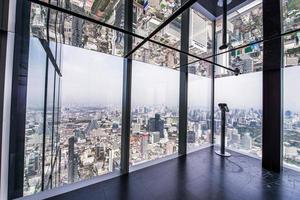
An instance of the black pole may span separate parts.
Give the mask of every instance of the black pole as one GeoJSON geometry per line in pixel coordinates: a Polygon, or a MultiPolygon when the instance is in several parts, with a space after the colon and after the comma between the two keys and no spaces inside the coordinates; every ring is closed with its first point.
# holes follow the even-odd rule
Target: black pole
{"type": "Polygon", "coordinates": [[[222,22],[223,28],[223,38],[222,40],[223,42],[222,47],[221,45],[219,49],[222,50],[227,48],[228,47],[227,42],[227,0],[223,0],[223,24],[222,22]]]}
{"type": "Polygon", "coordinates": [[[220,150],[216,151],[216,155],[217,154],[223,157],[227,157],[231,156],[230,153],[226,152],[225,149],[225,133],[226,129],[225,131],[226,125],[226,112],[229,112],[229,110],[227,106],[227,104],[223,103],[219,103],[218,105],[221,111],[221,139],[220,150]]]}
{"type": "Polygon", "coordinates": [[[225,110],[222,109],[221,112],[221,146],[220,150],[222,155],[226,154],[225,153],[225,127],[226,117],[225,110]]]}

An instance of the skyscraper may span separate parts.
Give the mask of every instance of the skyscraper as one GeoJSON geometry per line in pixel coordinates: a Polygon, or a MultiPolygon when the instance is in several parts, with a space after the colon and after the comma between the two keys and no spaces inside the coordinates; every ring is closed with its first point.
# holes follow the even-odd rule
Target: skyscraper
{"type": "Polygon", "coordinates": [[[196,139],[196,135],[194,131],[188,131],[187,134],[187,142],[190,143],[195,143],[196,139]]]}
{"type": "Polygon", "coordinates": [[[69,155],[68,164],[68,182],[71,183],[75,181],[76,173],[77,175],[78,159],[76,154],[75,156],[75,137],[73,136],[71,137],[70,137],[68,141],[69,145],[68,151],[69,155]]]}
{"type": "Polygon", "coordinates": [[[164,138],[164,120],[161,119],[159,114],[155,114],[155,117],[154,118],[150,118],[148,122],[148,131],[153,132],[157,131],[160,132],[160,138],[164,138]]]}
{"type": "Polygon", "coordinates": [[[150,141],[152,144],[157,143],[160,141],[160,132],[151,132],[150,135],[150,141]]]}
{"type": "Polygon", "coordinates": [[[241,143],[242,147],[248,150],[250,150],[252,147],[252,139],[250,135],[250,133],[245,133],[241,138],[241,143]]]}
{"type": "Polygon", "coordinates": [[[147,159],[148,153],[147,155],[148,147],[148,141],[149,135],[145,133],[146,134],[142,134],[140,139],[141,141],[141,154],[143,158],[147,159]]]}

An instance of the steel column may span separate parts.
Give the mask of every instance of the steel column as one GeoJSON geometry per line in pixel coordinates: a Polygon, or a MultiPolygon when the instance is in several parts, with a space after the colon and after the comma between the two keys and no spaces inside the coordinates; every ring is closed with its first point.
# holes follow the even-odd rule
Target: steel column
{"type": "MultiPolygon", "coordinates": [[[[179,111],[179,147],[178,151],[179,155],[185,155],[187,152],[187,123],[188,101],[188,68],[184,67],[183,67],[181,68],[180,69],[180,78],[179,111]]],[[[189,21],[190,15],[190,9],[188,8],[182,13],[181,22],[181,50],[187,52],[189,51],[189,39],[190,19],[189,21]]],[[[188,56],[185,54],[181,53],[180,56],[180,65],[184,65],[188,63],[188,56]]]]}
{"type": "MultiPolygon", "coordinates": [[[[120,170],[123,175],[129,172],[129,167],[130,145],[130,139],[131,117],[131,95],[132,73],[132,60],[129,58],[124,58],[123,67],[123,86],[122,109],[122,118],[121,151],[121,168],[120,170]]],[[[133,0],[125,0],[125,20],[124,27],[126,31],[131,32],[133,31],[133,0]]],[[[124,50],[125,54],[129,52],[132,48],[132,36],[125,34],[124,43],[124,50]]]]}
{"type": "MultiPolygon", "coordinates": [[[[264,41],[263,68],[263,114],[262,149],[262,165],[265,169],[277,172],[280,172],[282,168],[282,93],[283,95],[282,86],[282,69],[281,71],[282,63],[282,38],[280,37],[271,41],[264,41]]],[[[282,16],[281,13],[281,0],[263,0],[263,30],[264,38],[269,38],[275,35],[280,35],[282,26],[281,21],[282,16]]]]}

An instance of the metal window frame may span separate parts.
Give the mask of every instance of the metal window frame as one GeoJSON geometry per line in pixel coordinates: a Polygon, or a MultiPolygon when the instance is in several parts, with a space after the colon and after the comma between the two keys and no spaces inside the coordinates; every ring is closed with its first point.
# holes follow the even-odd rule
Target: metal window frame
{"type": "MultiPolygon", "coordinates": [[[[0,2],[0,50],[0,179],[1,181],[2,152],[2,146],[3,116],[4,97],[5,79],[6,56],[7,46],[7,38],[8,20],[9,0],[3,0],[1,1],[0,2]]],[[[1,187],[1,182],[0,183],[0,189],[1,187]]]]}
{"type": "MultiPolygon", "coordinates": [[[[27,0],[18,0],[17,4],[15,32],[14,60],[13,75],[12,94],[11,117],[11,124],[9,152],[9,167],[8,194],[8,198],[11,199],[17,198],[23,196],[24,157],[25,139],[25,134],[20,134],[25,132],[26,111],[27,95],[27,86],[28,68],[29,46],[30,40],[29,26],[28,26],[30,18],[30,2],[27,0]]],[[[54,73],[61,77],[62,75],[55,58],[52,53],[48,41],[39,38],[40,43],[46,54],[46,72],[44,101],[44,105],[48,104],[47,103],[48,65],[50,60],[54,68],[54,73]]],[[[41,190],[44,191],[44,160],[43,158],[42,167],[42,173],[41,182],[42,186],[41,190]]],[[[44,122],[43,149],[42,155],[44,158],[45,134],[45,128],[46,124],[44,122]]],[[[45,111],[46,107],[45,105],[44,108],[44,115],[46,115],[45,111]]]]}
{"type": "Polygon", "coordinates": [[[16,11],[15,38],[13,61],[13,74],[12,87],[11,110],[11,117],[9,145],[9,153],[8,192],[8,198],[11,199],[17,198],[23,195],[24,157],[25,135],[26,108],[27,88],[27,83],[29,47],[29,25],[28,27],[30,16],[30,3],[26,0],[17,0],[16,11]]]}

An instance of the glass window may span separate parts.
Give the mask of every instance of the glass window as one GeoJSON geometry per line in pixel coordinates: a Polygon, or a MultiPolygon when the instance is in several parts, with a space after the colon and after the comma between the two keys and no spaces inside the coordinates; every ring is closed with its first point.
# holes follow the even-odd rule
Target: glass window
{"type": "Polygon", "coordinates": [[[180,50],[181,42],[181,15],[175,19],[168,24],[160,31],[151,38],[151,39],[163,44],[165,44],[172,47],[180,50]]]}
{"type": "Polygon", "coordinates": [[[285,164],[289,166],[296,167],[299,171],[300,165],[300,132],[299,134],[300,126],[300,107],[299,100],[300,98],[299,93],[295,92],[295,86],[299,85],[300,83],[299,79],[300,69],[299,65],[292,67],[288,67],[284,69],[284,121],[283,144],[283,158],[285,164]]]}
{"type": "Polygon", "coordinates": [[[122,87],[123,65],[123,58],[75,47],[63,45],[62,55],[63,69],[61,92],[61,112],[59,128],[60,138],[60,150],[59,154],[60,176],[60,183],[61,185],[88,179],[114,171],[119,168],[120,164],[121,123],[122,87]]]}
{"type": "Polygon", "coordinates": [[[28,72],[27,95],[26,120],[25,138],[24,163],[24,195],[26,195],[41,191],[41,185],[43,152],[44,116],[44,101],[45,83],[46,61],[46,54],[38,39],[36,38],[30,38],[29,55],[28,72]]]}
{"type": "MultiPolygon", "coordinates": [[[[211,56],[213,51],[213,25],[212,21],[211,21],[195,9],[190,9],[190,28],[189,35],[190,39],[189,44],[190,45],[189,49],[189,53],[204,58],[208,56],[211,56]]],[[[189,62],[194,61],[192,57],[189,61],[189,62]]]]}
{"type": "Polygon", "coordinates": [[[66,1],[52,0],[39,0],[71,11],[100,21],[109,24],[122,28],[124,27],[124,0],[70,0],[66,1]]]}
{"type": "Polygon", "coordinates": [[[147,42],[142,46],[137,50],[137,51],[133,53],[132,58],[137,61],[141,61],[145,63],[148,63],[153,65],[166,67],[171,68],[175,68],[179,66],[180,62],[180,53],[169,48],[164,47],[159,45],[152,42],[147,42]]]}
{"type": "Polygon", "coordinates": [[[243,153],[254,155],[254,156],[261,157],[262,151],[261,147],[262,143],[262,72],[255,72],[234,76],[230,76],[215,79],[215,140],[216,144],[220,144],[221,113],[219,108],[217,107],[219,103],[227,103],[229,110],[226,116],[226,145],[228,148],[236,150],[243,153]]]}
{"type": "Polygon", "coordinates": [[[135,165],[167,156],[178,152],[178,139],[179,97],[179,72],[168,68],[162,68],[157,66],[136,61],[133,61],[132,72],[132,104],[130,146],[130,165],[135,165]]]}
{"type": "MultiPolygon", "coordinates": [[[[135,33],[136,33],[142,36],[147,36],[152,32],[171,15],[181,6],[181,1],[179,0],[134,0],[133,11],[133,21],[134,29],[135,33]]],[[[170,24],[170,29],[175,24],[170,24]]]]}
{"type": "Polygon", "coordinates": [[[31,34],[42,39],[46,39],[47,25],[48,14],[47,16],[48,9],[50,13],[49,18],[49,37],[51,41],[60,41],[65,44],[105,53],[119,56],[123,56],[124,52],[124,34],[105,27],[82,19],[52,10],[42,6],[36,4],[32,4],[31,9],[31,24],[30,31],[31,29],[31,34]]]}
{"type": "Polygon", "coordinates": [[[188,151],[198,149],[196,148],[202,147],[211,143],[212,136],[211,131],[211,83],[212,79],[208,77],[195,75],[193,74],[189,74],[188,81],[188,113],[187,117],[188,121],[187,140],[187,147],[188,151]]]}
{"type": "MultiPolygon", "coordinates": [[[[298,92],[296,92],[299,84],[300,84],[299,78],[300,70],[299,63],[300,57],[299,46],[299,32],[297,32],[283,37],[284,41],[284,81],[283,85],[284,98],[283,103],[284,101],[283,138],[283,160],[285,165],[293,167],[298,170],[300,169],[300,109],[300,105],[299,101],[300,97],[298,92]]],[[[297,1],[292,1],[291,6],[295,10],[298,6],[294,7],[297,1]]],[[[294,15],[290,14],[289,17],[290,18],[285,21],[294,20],[294,15]]],[[[289,12],[293,13],[292,11],[289,12]]]]}
{"type": "Polygon", "coordinates": [[[299,28],[300,24],[300,4],[299,0],[282,0],[283,16],[283,31],[281,32],[286,32],[294,30],[299,28]]]}
{"type": "MultiPolygon", "coordinates": [[[[229,49],[236,48],[262,39],[263,35],[263,30],[262,9],[262,5],[261,0],[256,0],[249,4],[239,9],[229,15],[227,25],[228,31],[228,35],[229,49]]],[[[250,45],[246,47],[238,49],[229,53],[217,56],[217,62],[222,65],[233,68],[239,68],[242,73],[247,73],[255,71],[262,71],[263,53],[263,43],[258,43],[260,44],[250,45]]],[[[222,45],[222,20],[217,20],[216,25],[216,33],[217,49],[217,53],[220,53],[219,47],[222,45]]],[[[224,76],[233,75],[233,73],[223,69],[219,68],[215,70],[217,77],[224,76]]]]}
{"type": "MultiPolygon", "coordinates": [[[[194,9],[190,9],[190,26],[189,35],[190,39],[189,44],[189,53],[197,56],[203,58],[207,58],[206,60],[213,61],[213,57],[209,58],[208,57],[212,56],[213,50],[213,23],[199,12],[194,9]]],[[[189,56],[188,61],[189,63],[196,62],[188,66],[188,73],[194,74],[206,77],[211,77],[211,70],[212,64],[205,61],[201,61],[195,62],[197,59],[193,57],[189,56]]]]}

